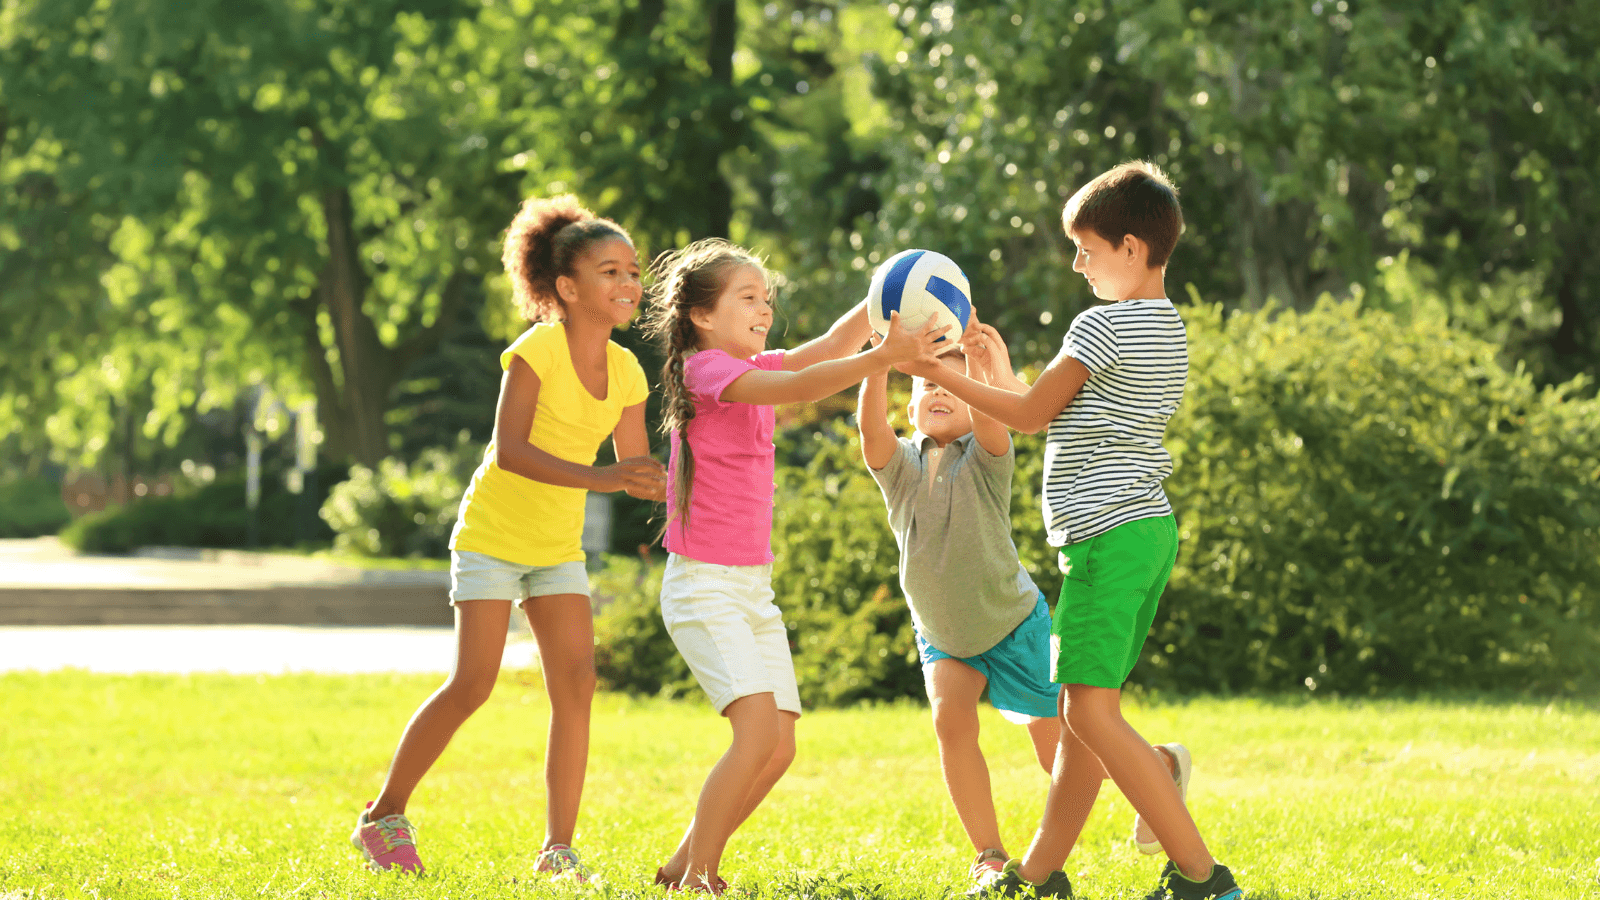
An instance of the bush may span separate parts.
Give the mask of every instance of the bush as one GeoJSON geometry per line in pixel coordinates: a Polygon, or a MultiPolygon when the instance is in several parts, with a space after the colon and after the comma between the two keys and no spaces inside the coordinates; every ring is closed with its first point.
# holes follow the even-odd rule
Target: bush
{"type": "Polygon", "coordinates": [[[1187,309],[1191,352],[1190,391],[1167,433],[1176,468],[1167,486],[1181,527],[1181,554],[1135,680],[1167,688],[1227,690],[1300,687],[1357,692],[1428,687],[1516,688],[1565,694],[1596,685],[1600,651],[1600,473],[1593,451],[1600,443],[1600,402],[1577,398],[1580,383],[1539,391],[1526,374],[1501,367],[1494,346],[1449,329],[1441,314],[1420,313],[1410,319],[1325,300],[1308,314],[1272,310],[1224,315],[1219,306],[1187,309]]]}
{"type": "Polygon", "coordinates": [[[462,496],[482,455],[483,447],[465,440],[452,449],[434,448],[423,451],[415,462],[409,464],[394,458],[383,460],[375,470],[360,465],[352,466],[348,479],[334,488],[321,508],[321,516],[335,532],[334,545],[337,551],[365,557],[435,557],[448,555],[448,543],[462,496]]]}
{"type": "MultiPolygon", "coordinates": [[[[1188,307],[1191,371],[1188,393],[1167,434],[1176,469],[1167,484],[1182,534],[1179,559],[1132,683],[1176,692],[1316,690],[1366,692],[1462,687],[1572,694],[1600,687],[1600,472],[1592,448],[1600,445],[1600,401],[1578,397],[1582,384],[1540,391],[1524,373],[1501,367],[1491,345],[1450,329],[1440,315],[1363,312],[1354,304],[1325,302],[1306,314],[1268,310],[1224,316],[1219,307],[1188,307]]],[[[877,487],[863,468],[853,427],[837,422],[780,436],[773,584],[791,632],[802,697],[813,706],[924,694],[908,615],[897,585],[897,554],[877,487]]],[[[692,686],[659,621],[659,571],[623,568],[615,578],[619,603],[602,614],[598,637],[613,687],[654,693],[692,686]]],[[[1062,580],[1038,513],[1043,437],[1018,435],[1012,531],[1023,561],[1052,602],[1062,580]]]]}
{"type": "MultiPolygon", "coordinates": [[[[125,505],[82,516],[61,531],[61,541],[84,553],[125,553],[142,546],[174,546],[228,548],[246,547],[249,542],[249,515],[246,505],[246,473],[233,471],[208,484],[187,489],[170,496],[140,498],[125,505]]],[[[341,479],[346,471],[343,465],[329,464],[317,469],[317,495],[307,500],[287,491],[281,469],[267,468],[262,471],[260,501],[257,514],[257,545],[284,547],[307,543],[326,543],[333,534],[305,508],[315,509],[326,494],[327,487],[341,479]]]]}
{"type": "Polygon", "coordinates": [[[591,591],[598,611],[595,619],[597,675],[602,689],[661,697],[694,696],[700,689],[669,637],[661,615],[659,601],[664,563],[619,554],[606,557],[604,568],[591,576],[591,591]]]}
{"type": "Polygon", "coordinates": [[[71,521],[71,515],[61,497],[61,486],[53,479],[19,477],[0,482],[0,538],[24,538],[55,534],[71,521]]]}

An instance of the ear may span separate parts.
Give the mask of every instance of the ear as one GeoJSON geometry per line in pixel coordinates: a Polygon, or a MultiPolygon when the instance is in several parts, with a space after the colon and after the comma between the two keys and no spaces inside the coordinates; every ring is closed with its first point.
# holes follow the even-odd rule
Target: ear
{"type": "Polygon", "coordinates": [[[1131,233],[1124,236],[1122,246],[1117,249],[1117,253],[1123,257],[1128,265],[1137,265],[1144,268],[1149,256],[1149,245],[1144,241],[1131,233]]]}
{"type": "Polygon", "coordinates": [[[577,286],[575,280],[569,276],[559,275],[556,279],[555,283],[558,295],[564,304],[574,303],[577,299],[577,286]]]}
{"type": "Polygon", "coordinates": [[[703,306],[691,308],[688,312],[688,317],[695,327],[700,330],[710,330],[711,326],[711,318],[714,312],[714,308],[703,306]]]}

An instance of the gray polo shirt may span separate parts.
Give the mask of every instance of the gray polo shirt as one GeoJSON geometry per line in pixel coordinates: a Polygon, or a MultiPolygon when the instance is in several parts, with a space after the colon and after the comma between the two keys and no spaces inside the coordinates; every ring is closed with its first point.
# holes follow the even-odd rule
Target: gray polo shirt
{"type": "Polygon", "coordinates": [[[912,439],[899,438],[895,454],[881,470],[869,470],[885,496],[890,526],[901,554],[900,583],[919,633],[934,647],[956,658],[974,657],[992,648],[1026,619],[1036,606],[1040,593],[1021,564],[1011,536],[1010,504],[1015,447],[996,457],[987,452],[970,432],[938,451],[934,439],[917,432],[912,439]],[[936,471],[930,473],[931,455],[941,457],[936,471]]]}

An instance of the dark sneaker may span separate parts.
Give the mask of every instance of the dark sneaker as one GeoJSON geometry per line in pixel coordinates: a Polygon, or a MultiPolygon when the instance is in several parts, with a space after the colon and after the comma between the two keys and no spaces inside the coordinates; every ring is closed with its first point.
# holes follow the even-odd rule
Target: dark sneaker
{"type": "Polygon", "coordinates": [[[1192,881],[1181,873],[1176,864],[1169,860],[1162,873],[1160,886],[1152,893],[1146,896],[1146,900],[1242,900],[1243,892],[1236,884],[1229,870],[1220,863],[1215,864],[1209,878],[1202,882],[1192,881]]]}
{"type": "Polygon", "coordinates": [[[1070,883],[1065,873],[1059,870],[1051,873],[1043,883],[1037,884],[1027,881],[1020,876],[1020,860],[1013,859],[1008,861],[999,877],[971,889],[966,896],[970,898],[986,900],[993,898],[1061,898],[1068,900],[1073,896],[1070,883]]]}

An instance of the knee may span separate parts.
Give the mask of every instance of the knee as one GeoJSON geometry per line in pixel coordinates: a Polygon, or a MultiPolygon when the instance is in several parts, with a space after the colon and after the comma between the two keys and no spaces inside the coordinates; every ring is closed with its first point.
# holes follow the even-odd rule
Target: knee
{"type": "Polygon", "coordinates": [[[979,722],[976,708],[950,703],[935,701],[932,706],[932,716],[937,739],[941,746],[949,744],[974,743],[978,740],[979,722]]]}
{"type": "Polygon", "coordinates": [[[773,749],[768,767],[781,774],[787,770],[796,757],[796,743],[793,733],[784,734],[780,733],[775,740],[773,749]]]}
{"type": "Polygon", "coordinates": [[[496,681],[496,673],[458,674],[452,675],[438,694],[440,698],[462,713],[469,714],[481,707],[491,697],[496,681]]]}
{"type": "Polygon", "coordinates": [[[597,686],[596,668],[592,654],[578,658],[567,660],[545,669],[543,673],[547,692],[553,707],[577,704],[587,707],[591,702],[597,686]]]}

